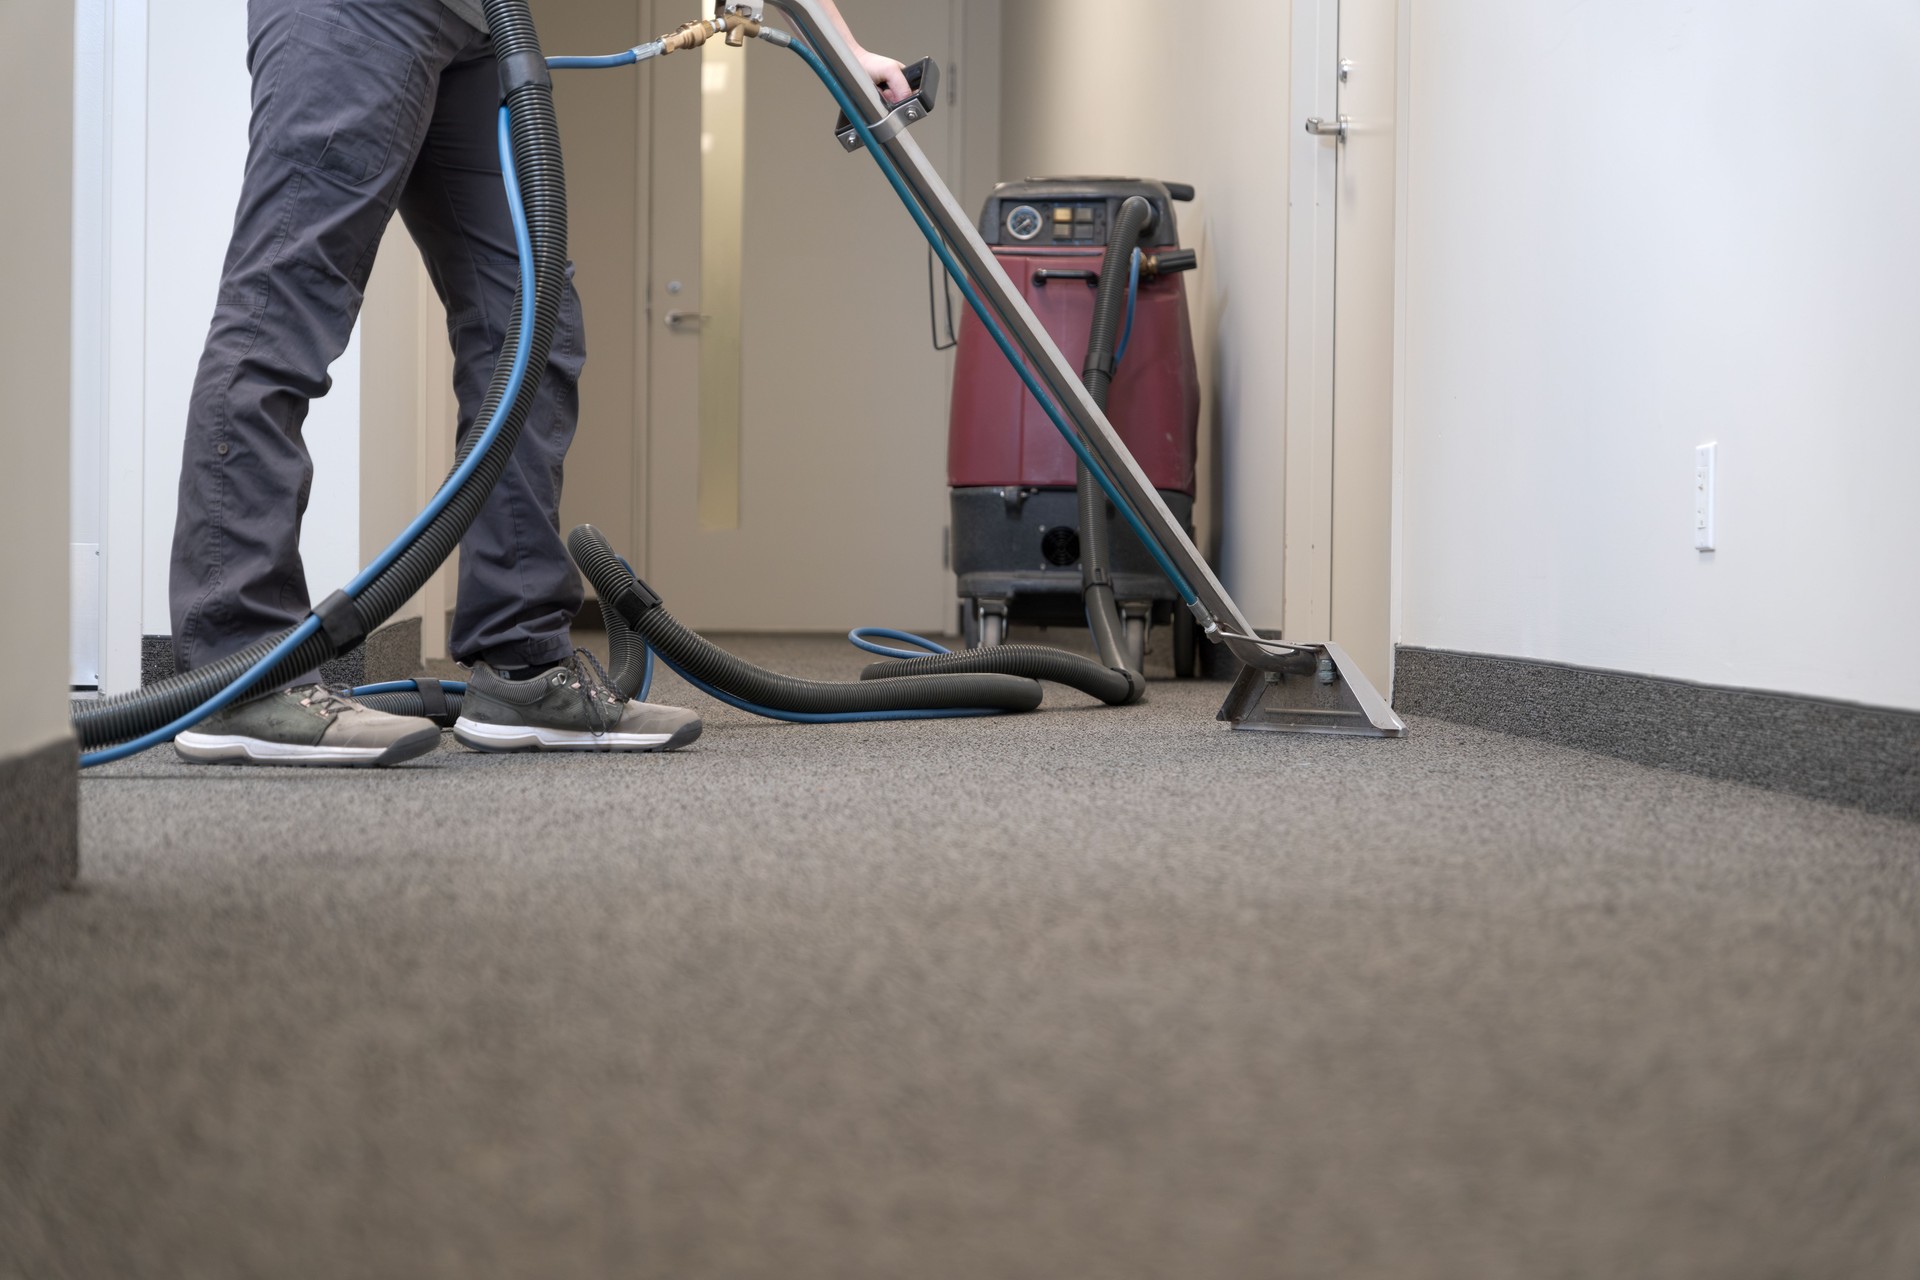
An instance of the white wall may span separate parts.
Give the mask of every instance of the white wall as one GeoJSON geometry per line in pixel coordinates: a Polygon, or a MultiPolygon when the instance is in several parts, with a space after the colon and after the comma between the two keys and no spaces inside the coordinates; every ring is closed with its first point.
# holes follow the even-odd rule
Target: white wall
{"type": "Polygon", "coordinates": [[[1283,528],[1281,495],[1285,462],[1289,24],[1284,13],[1248,22],[1239,36],[1230,20],[1195,29],[1200,10],[1178,0],[1023,0],[1006,5],[1003,20],[1002,169],[1006,178],[1081,173],[1120,174],[1194,183],[1200,200],[1179,210],[1183,240],[1200,252],[1202,268],[1187,279],[1204,375],[1202,490],[1214,474],[1219,485],[1201,513],[1201,528],[1218,527],[1220,575],[1255,625],[1278,626],[1282,617],[1283,528]]]}
{"type": "Polygon", "coordinates": [[[58,673],[65,668],[67,644],[68,463],[70,255],[73,7],[70,2],[37,1],[0,7],[0,118],[21,124],[10,131],[6,152],[9,190],[0,231],[5,257],[5,306],[0,308],[0,386],[6,387],[7,411],[0,432],[0,589],[10,604],[0,635],[0,670],[9,673],[9,690],[0,713],[0,759],[43,747],[68,735],[66,689],[58,673]]]}
{"type": "MultiPolygon", "coordinates": [[[[167,575],[187,405],[213,309],[243,172],[250,107],[244,6],[225,0],[149,0],[148,244],[166,251],[149,252],[147,266],[147,381],[146,624],[151,633],[168,634],[167,575]]],[[[309,511],[302,533],[302,557],[316,599],[348,580],[359,569],[359,351],[357,338],[331,370],[333,388],[310,412],[304,434],[316,466],[309,511]]]]}
{"type": "MultiPolygon", "coordinates": [[[[76,366],[95,386],[78,388],[75,430],[97,440],[105,567],[107,687],[120,690],[137,683],[138,635],[170,633],[167,578],[188,399],[212,312],[242,175],[250,111],[245,6],[226,0],[149,0],[105,5],[86,0],[103,32],[98,46],[82,45],[81,90],[105,100],[83,109],[74,152],[83,204],[73,214],[81,245],[106,256],[102,281],[79,281],[76,366]]],[[[333,392],[315,404],[305,429],[317,470],[301,545],[312,590],[320,596],[350,577],[359,565],[359,351],[357,340],[332,369],[333,392]]],[[[91,443],[81,439],[75,454],[86,457],[91,443]]]]}
{"type": "Polygon", "coordinates": [[[1412,7],[1404,281],[1403,641],[1920,709],[1920,669],[1909,652],[1920,627],[1920,428],[1920,170],[1911,145],[1920,123],[1920,11],[1908,0],[1833,0],[1816,8],[1773,0],[1674,5],[1661,0],[1418,0],[1412,7]],[[1718,551],[1692,550],[1693,447],[1719,442],[1718,551]]]}

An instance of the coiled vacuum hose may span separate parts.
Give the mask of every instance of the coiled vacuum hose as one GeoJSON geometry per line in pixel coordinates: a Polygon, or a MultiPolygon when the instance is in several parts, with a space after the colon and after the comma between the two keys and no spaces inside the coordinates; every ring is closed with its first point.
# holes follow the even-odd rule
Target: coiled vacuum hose
{"type": "MultiPolygon", "coordinates": [[[[846,683],[817,682],[781,675],[745,662],[685,628],[662,607],[660,599],[631,573],[597,528],[584,524],[573,531],[567,543],[574,560],[599,596],[613,646],[611,674],[625,687],[637,669],[635,636],[684,677],[760,709],[803,717],[953,711],[979,713],[1032,711],[1039,706],[1043,694],[1034,680],[1003,673],[927,674],[890,671],[895,678],[846,683]]],[[[1110,674],[1081,661],[1102,675],[1110,674]]]]}
{"type": "MultiPolygon", "coordinates": [[[[1106,246],[1082,380],[1095,404],[1105,414],[1116,362],[1115,349],[1129,292],[1129,269],[1140,240],[1156,220],[1152,203],[1137,195],[1123,202],[1106,246]]],[[[1077,464],[1077,496],[1080,533],[1082,590],[1088,624],[1102,660],[1109,667],[1128,669],[1110,574],[1111,540],[1106,497],[1085,462],[1077,464]]]]}
{"type": "MultiPolygon", "coordinates": [[[[544,372],[565,286],[567,202],[558,126],[538,40],[525,0],[483,0],[496,55],[509,90],[504,105],[510,149],[510,173],[517,174],[531,258],[503,349],[474,428],[462,442],[453,471],[458,474],[483,433],[478,426],[493,423],[511,386],[515,392],[498,431],[464,481],[409,543],[397,546],[345,590],[352,608],[352,630],[362,636],[383,624],[418,591],[458,545],[509,462],[544,372]],[[534,282],[530,344],[523,334],[524,282],[534,282]]],[[[298,635],[301,639],[249,682],[256,693],[282,686],[336,656],[342,650],[312,615],[304,623],[221,660],[120,696],[73,704],[73,724],[83,748],[123,742],[157,732],[213,700],[298,635]]]]}

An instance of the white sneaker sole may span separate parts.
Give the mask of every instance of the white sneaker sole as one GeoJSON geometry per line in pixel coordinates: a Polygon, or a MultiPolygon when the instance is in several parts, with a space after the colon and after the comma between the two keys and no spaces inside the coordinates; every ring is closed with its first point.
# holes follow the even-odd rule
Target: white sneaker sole
{"type": "Polygon", "coordinates": [[[243,764],[325,767],[370,767],[399,763],[428,753],[438,746],[439,733],[415,732],[385,747],[336,747],[278,743],[237,735],[218,735],[187,731],[174,738],[175,753],[188,761],[206,764],[243,764]]]}
{"type": "Polygon", "coordinates": [[[601,733],[555,729],[536,726],[509,726],[483,723],[460,717],[452,730],[457,740],[474,750],[498,752],[539,751],[652,751],[675,749],[692,741],[699,736],[700,722],[696,721],[672,734],[601,733]]]}

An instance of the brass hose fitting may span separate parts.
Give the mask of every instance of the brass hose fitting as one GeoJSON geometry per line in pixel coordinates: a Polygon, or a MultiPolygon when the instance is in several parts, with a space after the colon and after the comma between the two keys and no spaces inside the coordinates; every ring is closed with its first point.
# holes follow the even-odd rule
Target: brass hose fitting
{"type": "Polygon", "coordinates": [[[687,22],[661,38],[662,56],[685,50],[694,49],[703,45],[723,27],[719,20],[687,22]]]}
{"type": "Polygon", "coordinates": [[[741,47],[746,39],[760,36],[763,24],[750,16],[722,11],[711,19],[687,22],[661,38],[659,42],[663,56],[677,52],[701,47],[715,36],[725,33],[728,46],[741,47]]]}

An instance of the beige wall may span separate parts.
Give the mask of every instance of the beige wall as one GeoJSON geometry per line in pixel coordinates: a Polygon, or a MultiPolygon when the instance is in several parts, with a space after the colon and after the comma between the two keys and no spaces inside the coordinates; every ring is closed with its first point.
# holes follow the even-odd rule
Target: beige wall
{"type": "Polygon", "coordinates": [[[1202,268],[1187,279],[1204,375],[1201,535],[1214,534],[1222,577],[1257,626],[1280,625],[1283,540],[1280,496],[1284,469],[1288,136],[1286,112],[1289,29],[1284,13],[1249,25],[1245,36],[1188,30],[1200,11],[1179,0],[1024,0],[1006,6],[1003,19],[1002,170],[1005,177],[1096,173],[1192,182],[1200,200],[1180,210],[1183,240],[1200,251],[1202,268]]]}
{"type": "MultiPolygon", "coordinates": [[[[390,226],[375,264],[361,318],[359,563],[369,563],[406,527],[437,491],[452,465],[457,412],[451,386],[452,362],[444,312],[410,236],[397,218],[390,226]]],[[[446,616],[452,602],[458,552],[418,595],[400,608],[393,620],[421,618],[423,657],[446,657],[446,616]]]]}
{"type": "Polygon", "coordinates": [[[8,400],[0,437],[0,586],[10,607],[0,633],[0,671],[8,672],[11,691],[0,714],[0,757],[38,748],[67,734],[69,519],[69,353],[71,245],[73,8],[68,0],[11,1],[0,8],[0,117],[13,122],[6,141],[7,197],[0,204],[0,243],[5,245],[4,307],[0,307],[0,381],[8,400]]]}

